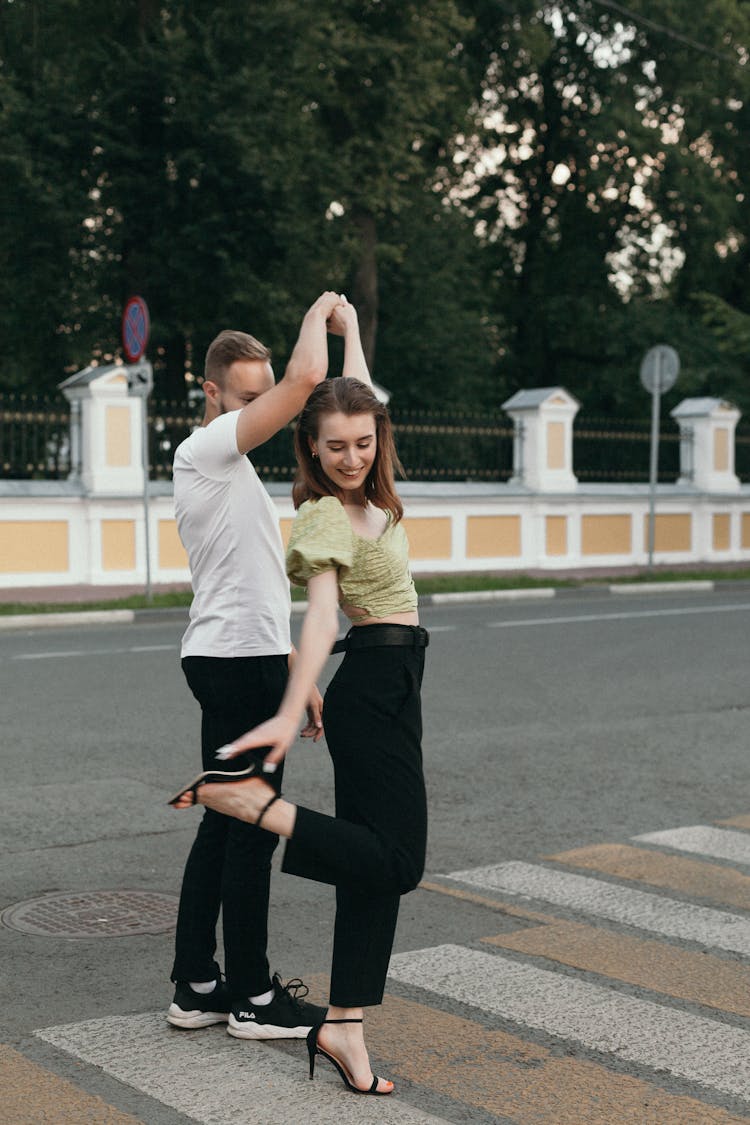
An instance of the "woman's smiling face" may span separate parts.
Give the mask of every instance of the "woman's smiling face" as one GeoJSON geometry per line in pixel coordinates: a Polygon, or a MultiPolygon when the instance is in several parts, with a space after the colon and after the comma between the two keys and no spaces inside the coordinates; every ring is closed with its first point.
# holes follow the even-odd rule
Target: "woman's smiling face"
{"type": "Polygon", "coordinates": [[[346,415],[337,411],[321,417],[317,440],[311,443],[313,451],[318,455],[322,469],[333,484],[350,495],[355,502],[365,503],[364,485],[377,455],[377,437],[375,417],[371,414],[346,415]]]}

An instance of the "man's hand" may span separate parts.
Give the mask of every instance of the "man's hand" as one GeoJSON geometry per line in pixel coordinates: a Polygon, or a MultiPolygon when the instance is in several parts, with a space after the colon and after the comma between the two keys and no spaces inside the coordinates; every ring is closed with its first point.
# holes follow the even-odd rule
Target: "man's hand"
{"type": "Polygon", "coordinates": [[[322,711],[323,705],[323,699],[317,687],[318,686],[314,686],[306,707],[307,719],[307,723],[300,732],[301,738],[312,738],[314,742],[318,742],[323,735],[322,711]]]}
{"type": "Polygon", "coordinates": [[[334,308],[327,322],[328,332],[334,335],[346,337],[349,332],[358,331],[358,320],[355,307],[348,302],[345,296],[341,294],[341,303],[334,308]]]}
{"type": "Polygon", "coordinates": [[[326,291],[320,295],[307,312],[305,318],[322,316],[322,319],[327,322],[336,308],[346,302],[346,298],[333,291],[326,291]]]}

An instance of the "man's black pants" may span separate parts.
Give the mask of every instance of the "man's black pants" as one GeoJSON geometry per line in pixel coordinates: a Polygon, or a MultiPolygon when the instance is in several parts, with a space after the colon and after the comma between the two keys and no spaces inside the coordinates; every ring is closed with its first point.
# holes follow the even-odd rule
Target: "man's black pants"
{"type": "MultiPolygon", "coordinates": [[[[271,860],[279,837],[238,820],[206,809],[185,867],[177,924],[172,980],[207,981],[216,976],[216,923],[222,909],[226,977],[232,999],[242,1000],[272,988],[266,952],[271,860]]],[[[216,750],[277,713],[288,677],[287,656],[225,658],[189,656],[181,662],[188,683],[203,712],[201,735],[203,768],[242,769],[250,762],[247,755],[220,764],[215,757],[216,750]]],[[[283,769],[280,765],[274,777],[280,786],[283,769]]]]}

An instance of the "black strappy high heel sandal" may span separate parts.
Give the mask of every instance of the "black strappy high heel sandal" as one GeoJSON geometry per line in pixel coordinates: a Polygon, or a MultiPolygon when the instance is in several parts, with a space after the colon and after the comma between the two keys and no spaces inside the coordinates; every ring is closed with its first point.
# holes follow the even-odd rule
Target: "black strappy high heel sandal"
{"type": "Polygon", "coordinates": [[[210,770],[201,772],[192,782],[182,788],[168,800],[168,804],[173,805],[183,796],[189,793],[192,795],[192,804],[196,804],[198,788],[207,783],[214,783],[233,782],[258,777],[268,780],[268,775],[262,772],[261,765],[253,761],[246,769],[235,771],[210,770]]]}
{"type": "MultiPolygon", "coordinates": [[[[358,1094],[382,1096],[387,1096],[391,1094],[394,1088],[392,1082],[390,1090],[378,1090],[377,1085],[380,1080],[378,1076],[374,1076],[372,1084],[368,1089],[361,1089],[353,1083],[351,1075],[342,1062],[318,1044],[318,1035],[322,1024],[318,1024],[311,1029],[307,1036],[307,1045],[310,1067],[310,1080],[313,1080],[316,1055],[321,1055],[334,1065],[347,1089],[358,1094]]],[[[326,1019],[322,1023],[363,1023],[363,1018],[357,1019],[326,1019]]]]}

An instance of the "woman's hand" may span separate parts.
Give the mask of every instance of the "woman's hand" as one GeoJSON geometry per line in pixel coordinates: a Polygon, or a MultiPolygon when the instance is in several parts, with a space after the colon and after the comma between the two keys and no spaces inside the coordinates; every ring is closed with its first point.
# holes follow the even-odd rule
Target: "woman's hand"
{"type": "Polygon", "coordinates": [[[355,307],[348,302],[345,296],[341,294],[341,303],[334,307],[327,321],[328,332],[334,335],[345,336],[352,331],[358,331],[358,320],[355,307]]]}
{"type": "Polygon", "coordinates": [[[323,697],[315,685],[311,692],[306,708],[307,718],[307,722],[300,732],[301,738],[312,738],[314,742],[318,742],[324,733],[322,719],[323,697]]]}
{"type": "Polygon", "coordinates": [[[264,748],[268,747],[269,751],[264,758],[264,772],[274,772],[266,768],[270,765],[274,768],[284,757],[297,735],[297,723],[278,713],[277,715],[249,731],[231,743],[217,751],[216,758],[222,760],[231,759],[248,750],[264,748]]]}

